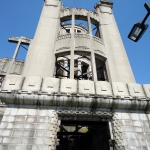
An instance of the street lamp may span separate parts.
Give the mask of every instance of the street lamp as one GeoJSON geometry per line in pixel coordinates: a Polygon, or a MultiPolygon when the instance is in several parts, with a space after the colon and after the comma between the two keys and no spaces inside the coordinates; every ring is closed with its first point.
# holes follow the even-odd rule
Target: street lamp
{"type": "Polygon", "coordinates": [[[147,10],[148,12],[146,16],[145,17],[142,22],[135,23],[130,32],[128,36],[128,38],[135,42],[136,42],[140,39],[147,29],[148,28],[148,24],[145,23],[145,22],[149,16],[150,14],[150,4],[146,3],[145,2],[144,6],[147,10]]]}

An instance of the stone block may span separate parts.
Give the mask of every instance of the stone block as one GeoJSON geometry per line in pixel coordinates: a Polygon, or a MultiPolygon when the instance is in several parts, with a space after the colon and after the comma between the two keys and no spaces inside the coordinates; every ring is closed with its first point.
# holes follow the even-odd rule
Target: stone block
{"type": "Polygon", "coordinates": [[[146,97],[150,98],[150,84],[144,84],[143,87],[144,91],[146,95],[146,97]]]}
{"type": "Polygon", "coordinates": [[[10,145],[9,148],[9,150],[32,150],[32,146],[22,145],[10,145]]]}
{"type": "Polygon", "coordinates": [[[60,88],[60,92],[63,93],[73,93],[71,94],[76,93],[77,93],[77,80],[71,79],[61,79],[60,88]]]}
{"type": "Polygon", "coordinates": [[[26,118],[26,122],[29,123],[36,123],[37,121],[37,117],[36,116],[34,117],[29,116],[26,118]]]}
{"type": "Polygon", "coordinates": [[[112,95],[112,90],[111,86],[109,82],[101,81],[97,81],[95,82],[96,90],[96,94],[99,95],[112,95]]]}
{"type": "Polygon", "coordinates": [[[43,145],[44,143],[42,138],[29,138],[23,137],[22,140],[21,144],[28,144],[39,145],[43,145]]]}
{"type": "Polygon", "coordinates": [[[13,116],[3,116],[3,117],[2,121],[5,122],[15,122],[15,117],[13,116]]]}
{"type": "Polygon", "coordinates": [[[30,116],[37,116],[38,114],[38,110],[34,109],[28,109],[28,111],[27,115],[30,116]]]}
{"type": "Polygon", "coordinates": [[[35,130],[23,130],[22,132],[22,136],[25,137],[34,137],[35,135],[35,130]]]}
{"type": "Polygon", "coordinates": [[[3,121],[0,125],[0,129],[5,129],[7,127],[8,123],[4,122],[3,121]]]}
{"type": "Polygon", "coordinates": [[[150,140],[150,133],[146,133],[145,136],[145,138],[150,140]]]}
{"type": "Polygon", "coordinates": [[[131,119],[134,120],[138,120],[136,121],[140,120],[139,115],[140,114],[132,113],[131,114],[131,119]]]}
{"type": "Polygon", "coordinates": [[[2,141],[2,144],[18,144],[20,142],[20,138],[12,137],[4,137],[2,141]]]}
{"type": "Polygon", "coordinates": [[[95,88],[94,81],[84,80],[79,80],[78,83],[78,93],[81,94],[87,94],[94,95],[95,93],[95,88]]]}
{"type": "Polygon", "coordinates": [[[16,116],[15,121],[18,122],[23,122],[21,123],[26,122],[26,117],[24,116],[16,116]]]}
{"type": "Polygon", "coordinates": [[[16,116],[18,112],[18,108],[12,108],[11,111],[10,115],[12,116],[16,116]]]}
{"type": "Polygon", "coordinates": [[[42,78],[35,76],[27,76],[25,79],[22,89],[22,93],[24,91],[39,91],[41,87],[42,79],[42,78]]]}
{"type": "Polygon", "coordinates": [[[19,130],[18,128],[18,130],[14,130],[12,134],[13,137],[21,137],[22,135],[22,129],[19,130]]]}
{"type": "Polygon", "coordinates": [[[142,113],[140,115],[139,113],[140,120],[144,121],[148,121],[148,119],[146,115],[147,114],[142,113]]]}
{"type": "Polygon", "coordinates": [[[134,132],[134,128],[130,126],[124,126],[123,128],[122,126],[122,131],[125,132],[134,132]]]}
{"type": "Polygon", "coordinates": [[[0,145],[0,150],[8,150],[8,145],[0,145]]]}
{"type": "Polygon", "coordinates": [[[141,122],[139,121],[132,121],[134,127],[135,126],[141,127],[141,122]]]}
{"type": "Polygon", "coordinates": [[[145,127],[149,127],[149,120],[145,121],[141,121],[142,126],[145,127]]]}
{"type": "Polygon", "coordinates": [[[41,131],[37,130],[35,134],[35,137],[44,137],[46,133],[46,131],[41,131]]]}
{"type": "Polygon", "coordinates": [[[16,90],[20,90],[22,86],[24,78],[23,76],[19,75],[8,75],[6,76],[1,88],[3,92],[4,91],[16,90]]]}
{"type": "Polygon", "coordinates": [[[20,129],[24,128],[24,124],[22,123],[8,123],[7,128],[10,129],[20,129]]]}
{"type": "Polygon", "coordinates": [[[17,114],[19,116],[26,116],[27,114],[28,109],[19,108],[17,114]]]}
{"type": "Polygon", "coordinates": [[[55,140],[52,138],[44,138],[44,144],[47,145],[55,145],[55,140]]]}
{"type": "Polygon", "coordinates": [[[137,139],[144,139],[144,136],[146,136],[142,133],[136,133],[137,137],[137,139]]]}
{"type": "Polygon", "coordinates": [[[45,123],[40,123],[42,124],[37,124],[36,129],[41,130],[45,130],[46,128],[46,127],[45,123]]]}
{"type": "Polygon", "coordinates": [[[12,133],[12,130],[5,130],[2,135],[2,136],[6,136],[11,137],[12,133]]]}
{"type": "Polygon", "coordinates": [[[134,127],[134,131],[140,133],[138,132],[143,132],[142,128],[140,127],[134,127]]]}
{"type": "Polygon", "coordinates": [[[3,116],[2,119],[3,122],[7,122],[8,118],[8,116],[3,116]]]}
{"type": "Polygon", "coordinates": [[[4,114],[5,115],[10,115],[12,108],[6,108],[4,114]]]}
{"type": "Polygon", "coordinates": [[[128,83],[128,87],[130,95],[134,97],[145,97],[144,91],[143,90],[142,85],[133,83],[130,83],[129,85],[128,83]]]}
{"type": "Polygon", "coordinates": [[[45,110],[40,109],[39,112],[38,116],[47,116],[48,112],[49,111],[45,110]]]}
{"type": "Polygon", "coordinates": [[[4,135],[3,134],[5,130],[1,129],[0,130],[0,135],[4,135]]]}
{"type": "Polygon", "coordinates": [[[47,93],[51,92],[54,93],[52,92],[58,93],[59,92],[60,80],[61,79],[47,77],[45,78],[43,78],[43,80],[41,92],[49,92],[47,93]]]}
{"type": "Polygon", "coordinates": [[[36,124],[31,123],[29,124],[25,124],[25,129],[34,129],[32,130],[36,129],[36,124]]]}
{"type": "Polygon", "coordinates": [[[129,96],[128,90],[126,84],[119,82],[113,82],[112,84],[113,94],[116,96],[129,96]]]}
{"type": "Polygon", "coordinates": [[[40,123],[45,122],[46,122],[47,117],[38,117],[38,122],[42,122],[40,123]]]}

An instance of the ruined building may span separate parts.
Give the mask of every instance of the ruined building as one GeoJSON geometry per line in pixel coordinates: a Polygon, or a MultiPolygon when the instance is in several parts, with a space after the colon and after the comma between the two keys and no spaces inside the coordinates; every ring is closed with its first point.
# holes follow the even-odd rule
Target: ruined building
{"type": "Polygon", "coordinates": [[[8,41],[18,43],[12,59],[0,59],[0,68],[1,86],[0,90],[1,108],[0,141],[0,150],[94,150],[150,150],[150,115],[149,111],[150,107],[150,84],[142,85],[136,83],[116,24],[112,10],[113,3],[105,0],[102,0],[94,6],[95,10],[91,11],[85,9],[71,8],[65,8],[60,0],[45,0],[41,15],[34,38],[30,39],[25,37],[15,38],[10,38],[8,41]],[[29,46],[25,62],[16,60],[16,58],[19,48],[23,43],[29,46]],[[77,22],[85,21],[81,24],[77,22]]]}

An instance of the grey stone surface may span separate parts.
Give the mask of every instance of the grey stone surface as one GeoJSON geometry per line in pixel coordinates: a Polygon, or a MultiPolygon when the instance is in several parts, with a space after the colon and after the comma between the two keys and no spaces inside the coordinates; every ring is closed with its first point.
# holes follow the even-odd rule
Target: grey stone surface
{"type": "MultiPolygon", "coordinates": [[[[15,62],[16,54],[21,42],[19,42],[14,55],[13,60],[1,60],[0,72],[4,74],[11,72],[5,78],[0,88],[0,98],[8,105],[7,109],[1,107],[0,116],[2,119],[0,126],[0,150],[55,150],[57,142],[57,133],[59,125],[58,117],[63,120],[100,121],[109,121],[112,129],[111,134],[114,134],[111,137],[114,142],[115,150],[150,150],[150,101],[150,84],[141,85],[136,83],[123,45],[114,17],[112,10],[112,3],[104,0],[97,4],[94,11],[90,11],[83,9],[71,8],[63,8],[61,1],[55,0],[45,0],[42,12],[34,38],[30,43],[24,67],[22,72],[22,62],[17,69],[15,62]],[[80,55],[87,54],[92,61],[88,64],[92,73],[92,81],[88,80],[74,80],[75,64],[75,53],[79,53],[80,55]],[[54,78],[55,66],[55,57],[59,56],[63,57],[69,54],[68,61],[70,72],[70,79],[58,79],[54,78]],[[106,81],[97,81],[97,71],[95,60],[97,58],[104,61],[106,65],[106,71],[108,75],[106,81]],[[80,17],[88,22],[88,29],[83,34],[75,33],[75,21],[76,17],[80,17]],[[68,34],[58,36],[60,23],[69,19],[73,22],[70,26],[71,32],[68,34]],[[100,31],[100,37],[93,36],[91,23],[97,25],[100,31]],[[9,75],[11,74],[22,74],[20,75],[9,75]]],[[[81,63],[79,67],[82,71],[81,63]]]]}
{"type": "Polygon", "coordinates": [[[77,93],[77,81],[73,79],[62,79],[61,81],[60,88],[60,92],[63,93],[77,93]]]}
{"type": "Polygon", "coordinates": [[[42,109],[38,109],[18,108],[6,108],[4,116],[2,122],[0,126],[1,137],[0,138],[1,145],[0,149],[5,149],[9,148],[9,150],[17,149],[21,148],[26,150],[29,149],[40,149],[45,150],[50,149],[52,148],[48,147],[51,145],[55,150],[56,144],[57,132],[59,124],[58,118],[56,113],[54,110],[42,109]],[[38,123],[38,118],[42,118],[40,117],[45,117],[46,119],[42,122],[38,123]],[[19,118],[17,117],[21,117],[19,120],[22,118],[24,119],[21,122],[15,121],[19,118]],[[21,115],[20,111],[24,112],[21,115]]]}
{"type": "Polygon", "coordinates": [[[148,113],[141,112],[139,113],[135,112],[131,113],[125,112],[126,113],[116,112],[115,111],[114,116],[112,122],[112,126],[114,137],[115,145],[115,149],[119,150],[120,149],[128,150],[131,149],[139,150],[148,149],[150,148],[149,141],[149,136],[150,126],[148,116],[149,118],[150,114],[148,113]]]}

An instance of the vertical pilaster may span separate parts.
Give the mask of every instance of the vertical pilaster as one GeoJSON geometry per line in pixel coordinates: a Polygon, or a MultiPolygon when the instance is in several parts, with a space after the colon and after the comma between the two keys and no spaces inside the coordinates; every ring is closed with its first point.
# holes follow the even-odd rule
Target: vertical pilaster
{"type": "Polygon", "coordinates": [[[79,77],[82,73],[82,61],[80,60],[78,60],[78,75],[79,77]]]}
{"type": "Polygon", "coordinates": [[[22,75],[25,76],[31,76],[48,77],[53,77],[55,63],[55,59],[54,50],[56,38],[58,34],[59,30],[60,17],[61,2],[57,0],[45,0],[42,12],[36,32],[33,40],[29,49],[27,53],[27,58],[26,56],[25,64],[22,75]]]}
{"type": "Polygon", "coordinates": [[[74,56],[75,42],[74,34],[75,20],[75,10],[73,7],[72,12],[72,19],[71,34],[71,52],[70,57],[71,55],[70,60],[70,79],[74,79],[74,56]]]}
{"type": "Polygon", "coordinates": [[[91,25],[90,12],[88,12],[88,19],[87,17],[88,21],[88,29],[90,37],[90,43],[91,57],[91,61],[92,75],[93,81],[97,81],[97,74],[96,67],[95,56],[93,47],[93,43],[92,30],[91,25]]]}
{"type": "MultiPolygon", "coordinates": [[[[63,66],[66,70],[68,66],[68,60],[66,59],[64,59],[64,66],[63,66]]],[[[63,73],[64,76],[68,76],[68,72],[64,70],[63,73]]],[[[66,78],[68,77],[63,77],[66,78]]]]}
{"type": "Polygon", "coordinates": [[[101,35],[103,39],[105,46],[107,57],[106,65],[108,70],[108,75],[111,82],[117,82],[130,83],[134,83],[135,81],[132,71],[132,70],[129,63],[124,46],[118,29],[114,16],[112,10],[112,6],[113,4],[114,3],[102,0],[101,1],[100,3],[96,5],[96,10],[99,16],[100,22],[100,27],[101,35]]]}

